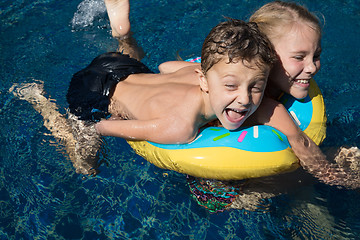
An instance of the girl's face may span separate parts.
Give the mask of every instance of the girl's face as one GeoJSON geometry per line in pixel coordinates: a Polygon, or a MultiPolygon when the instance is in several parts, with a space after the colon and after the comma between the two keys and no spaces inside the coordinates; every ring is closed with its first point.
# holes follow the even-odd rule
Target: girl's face
{"type": "Polygon", "coordinates": [[[308,94],[310,79],[320,70],[320,55],[321,51],[320,40],[320,35],[308,25],[301,23],[296,23],[291,27],[290,31],[288,31],[279,38],[272,41],[279,58],[279,62],[272,68],[269,78],[269,85],[273,85],[273,87],[289,94],[298,99],[304,99],[308,94]]]}
{"type": "Polygon", "coordinates": [[[211,110],[212,114],[215,115],[226,129],[233,130],[239,128],[250,115],[253,114],[260,104],[263,96],[270,69],[269,67],[264,66],[260,68],[254,62],[246,62],[246,66],[241,60],[235,63],[228,63],[228,61],[223,60],[210,68],[206,74],[201,76],[201,88],[208,93],[211,110]]]}

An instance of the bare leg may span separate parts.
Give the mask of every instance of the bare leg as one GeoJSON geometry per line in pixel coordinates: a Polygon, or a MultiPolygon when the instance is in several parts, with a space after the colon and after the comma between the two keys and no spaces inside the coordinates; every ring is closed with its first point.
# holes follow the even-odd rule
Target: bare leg
{"type": "Polygon", "coordinates": [[[119,44],[118,51],[124,54],[127,54],[131,57],[140,61],[144,56],[145,55],[143,50],[137,43],[131,32],[130,32],[127,38],[119,39],[118,38],[119,44]]]}
{"type": "Polygon", "coordinates": [[[105,3],[110,21],[110,23],[112,30],[112,36],[118,39],[119,43],[118,51],[124,54],[128,54],[131,57],[136,59],[140,61],[144,57],[144,53],[141,47],[140,48],[133,36],[132,32],[130,30],[130,26],[129,15],[130,7],[129,0],[105,0],[105,3]]]}
{"type": "Polygon", "coordinates": [[[126,37],[130,32],[130,26],[129,15],[130,7],[129,0],[105,0],[105,3],[107,10],[108,15],[110,20],[110,24],[112,29],[112,33],[113,37],[120,38],[126,37]]]}
{"type": "Polygon", "coordinates": [[[20,99],[25,100],[32,104],[35,110],[41,114],[44,119],[44,125],[52,134],[56,138],[64,145],[67,153],[75,168],[77,173],[92,175],[96,174],[97,161],[96,154],[100,146],[100,138],[93,126],[88,127],[88,133],[84,132],[76,131],[72,128],[76,125],[78,130],[85,129],[85,122],[77,120],[75,116],[70,116],[69,120],[59,112],[56,103],[47,98],[43,94],[43,83],[29,83],[27,84],[15,84],[10,88],[9,92],[11,92],[20,99]],[[86,142],[89,147],[84,148],[86,142]]]}

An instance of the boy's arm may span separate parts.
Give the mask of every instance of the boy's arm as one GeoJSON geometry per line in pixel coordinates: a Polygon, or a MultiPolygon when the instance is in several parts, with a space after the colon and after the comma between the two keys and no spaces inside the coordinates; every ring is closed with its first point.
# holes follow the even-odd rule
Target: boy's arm
{"type": "Polygon", "coordinates": [[[162,63],[158,66],[159,71],[164,74],[165,73],[171,73],[176,71],[182,68],[189,66],[197,66],[197,64],[200,68],[200,63],[196,63],[183,61],[170,61],[162,63]]]}
{"type": "Polygon", "coordinates": [[[283,105],[275,101],[276,100],[265,99],[257,111],[257,119],[264,124],[274,127],[286,135],[294,153],[299,159],[302,167],[321,181],[327,184],[345,186],[351,188],[356,188],[360,187],[359,177],[350,174],[335,164],[330,163],[317,145],[304,133],[301,130],[294,122],[283,105]]]}
{"type": "Polygon", "coordinates": [[[177,120],[167,119],[141,120],[118,120],[110,119],[108,120],[103,120],[95,125],[96,130],[100,135],[107,136],[111,136],[123,138],[127,140],[145,140],[154,142],[158,143],[169,144],[185,143],[189,142],[195,138],[196,132],[190,127],[183,126],[180,124],[172,124],[177,120]]]}

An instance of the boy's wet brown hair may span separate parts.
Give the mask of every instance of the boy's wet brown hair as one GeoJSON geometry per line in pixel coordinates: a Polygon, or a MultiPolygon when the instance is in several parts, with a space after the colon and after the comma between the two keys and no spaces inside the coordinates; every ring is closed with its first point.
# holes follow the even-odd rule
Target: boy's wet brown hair
{"type": "Polygon", "coordinates": [[[256,23],[251,22],[247,23],[241,20],[227,18],[227,21],[220,23],[212,29],[206,38],[202,46],[201,63],[201,67],[204,74],[214,65],[220,61],[225,59],[229,63],[235,63],[239,61],[245,61],[249,63],[254,60],[258,67],[271,67],[275,62],[277,60],[275,52],[272,45],[266,36],[259,31],[256,23]]]}

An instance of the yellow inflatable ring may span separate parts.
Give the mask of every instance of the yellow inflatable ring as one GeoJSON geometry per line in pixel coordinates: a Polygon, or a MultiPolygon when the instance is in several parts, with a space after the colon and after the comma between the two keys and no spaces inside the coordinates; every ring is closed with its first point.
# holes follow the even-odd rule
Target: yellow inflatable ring
{"type": "MultiPolygon", "coordinates": [[[[186,144],[159,144],[146,141],[128,141],[129,145],[135,150],[137,154],[143,157],[148,161],[158,167],[175,171],[197,177],[222,180],[239,180],[249,178],[254,178],[268,176],[295,170],[299,167],[298,160],[292,151],[285,135],[273,128],[268,126],[258,125],[253,127],[241,128],[235,131],[229,131],[220,127],[208,127],[200,130],[198,136],[193,142],[186,144]]],[[[294,120],[304,132],[318,144],[324,140],[326,132],[326,119],[324,103],[322,95],[315,81],[311,79],[309,94],[306,98],[299,101],[289,95],[285,94],[279,99],[288,110],[294,120]]]]}
{"type": "Polygon", "coordinates": [[[312,78],[310,81],[309,95],[304,99],[298,100],[286,94],[280,97],[279,101],[286,107],[296,123],[297,123],[302,131],[304,131],[318,146],[322,143],[326,136],[326,122],[327,120],[325,110],[324,100],[320,90],[316,82],[312,78]],[[305,104],[297,104],[293,106],[292,105],[298,101],[305,104]],[[311,102],[311,105],[306,103],[311,102]]]}

